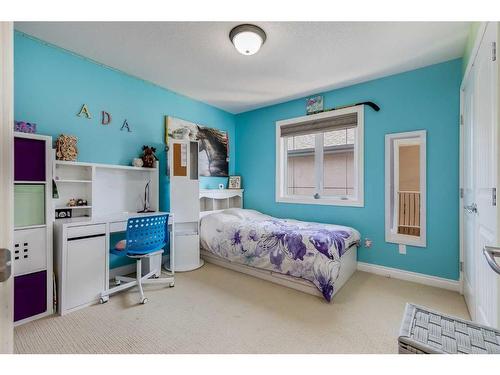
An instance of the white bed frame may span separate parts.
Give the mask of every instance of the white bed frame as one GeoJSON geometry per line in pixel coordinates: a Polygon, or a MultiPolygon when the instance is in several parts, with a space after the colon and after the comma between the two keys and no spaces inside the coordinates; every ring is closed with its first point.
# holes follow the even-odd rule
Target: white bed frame
{"type": "MultiPolygon", "coordinates": [[[[322,297],[321,293],[314,284],[306,280],[286,275],[276,272],[257,268],[232,262],[218,256],[202,248],[200,248],[200,254],[203,260],[210,263],[265,280],[287,287],[306,293],[322,297]]],[[[334,291],[332,297],[339,291],[357,269],[357,245],[353,244],[342,256],[340,261],[341,265],[338,277],[334,285],[334,291]]],[[[234,192],[234,196],[242,197],[242,190],[236,190],[232,193],[230,189],[223,190],[223,194],[220,190],[213,189],[213,193],[209,190],[203,190],[200,194],[200,200],[208,198],[215,200],[220,199],[228,200],[234,192]]],[[[210,213],[205,206],[200,218],[210,213]]],[[[242,198],[237,205],[228,208],[242,208],[242,198]]],[[[220,212],[220,209],[214,209],[213,212],[220,212]]],[[[204,202],[199,203],[204,204],[204,202]]]]}

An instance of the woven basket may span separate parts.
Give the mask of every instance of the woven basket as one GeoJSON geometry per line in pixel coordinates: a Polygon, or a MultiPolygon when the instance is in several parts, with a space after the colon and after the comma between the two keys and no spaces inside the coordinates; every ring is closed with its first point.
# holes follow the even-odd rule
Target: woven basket
{"type": "Polygon", "coordinates": [[[477,324],[473,322],[442,314],[423,307],[408,303],[406,306],[398,341],[400,354],[431,354],[435,353],[448,354],[500,354],[500,331],[492,328],[477,324]]]}

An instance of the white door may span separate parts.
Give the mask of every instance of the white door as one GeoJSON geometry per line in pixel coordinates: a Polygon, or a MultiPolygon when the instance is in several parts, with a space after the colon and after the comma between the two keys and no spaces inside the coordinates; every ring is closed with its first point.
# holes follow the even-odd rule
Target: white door
{"type": "Polygon", "coordinates": [[[473,120],[474,98],[474,90],[475,68],[473,65],[463,89],[462,97],[463,103],[463,127],[462,132],[463,146],[463,203],[465,210],[463,216],[463,246],[464,250],[463,259],[463,286],[464,296],[472,319],[475,320],[476,313],[475,306],[475,289],[476,291],[474,254],[475,244],[475,236],[476,216],[473,209],[475,202],[475,189],[474,162],[475,160],[473,152],[475,148],[473,145],[474,141],[474,134],[472,124],[473,120]]]}
{"type": "Polygon", "coordinates": [[[499,315],[500,310],[499,306],[500,276],[491,269],[482,252],[485,245],[498,245],[498,208],[496,204],[498,135],[497,98],[498,83],[497,78],[497,61],[493,56],[494,44],[497,40],[497,23],[489,23],[487,27],[477,54],[464,91],[464,161],[464,236],[464,292],[472,318],[477,322],[498,328],[500,322],[499,315]]]}
{"type": "Polygon", "coordinates": [[[13,278],[9,271],[7,259],[13,243],[13,151],[13,33],[13,24],[9,22],[0,22],[0,203],[0,249],[4,249],[0,255],[0,353],[13,353],[13,278]]]}
{"type": "Polygon", "coordinates": [[[485,245],[497,245],[497,209],[494,195],[496,195],[498,162],[497,157],[498,140],[497,135],[498,120],[497,115],[497,92],[498,88],[497,73],[497,61],[493,57],[493,46],[497,39],[497,23],[489,23],[474,63],[476,67],[474,112],[474,119],[476,131],[476,184],[475,188],[477,205],[476,244],[475,258],[476,264],[476,297],[476,320],[481,323],[497,327],[499,323],[499,304],[498,296],[500,277],[489,266],[482,252],[485,245]]]}

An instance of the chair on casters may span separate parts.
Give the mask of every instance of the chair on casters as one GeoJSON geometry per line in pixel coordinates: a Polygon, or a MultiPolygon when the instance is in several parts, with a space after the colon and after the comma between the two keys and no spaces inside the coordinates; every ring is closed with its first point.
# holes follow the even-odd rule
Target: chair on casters
{"type": "Polygon", "coordinates": [[[127,219],[126,240],[118,242],[111,251],[115,255],[128,257],[136,260],[136,278],[118,276],[115,278],[116,286],[101,293],[100,303],[104,303],[108,301],[111,294],[127,289],[138,286],[140,294],[140,303],[144,305],[148,301],[143,292],[143,284],[169,284],[170,288],[174,286],[174,279],[173,275],[169,277],[161,278],[157,275],[161,270],[153,270],[142,277],[142,259],[162,254],[164,252],[163,248],[167,246],[169,242],[168,221],[168,214],[160,215],[136,217],[127,219]]]}

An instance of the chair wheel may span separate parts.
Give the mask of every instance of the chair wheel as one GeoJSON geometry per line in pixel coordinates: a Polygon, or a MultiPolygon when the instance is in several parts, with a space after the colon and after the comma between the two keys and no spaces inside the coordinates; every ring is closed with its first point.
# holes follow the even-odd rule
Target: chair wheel
{"type": "Polygon", "coordinates": [[[175,285],[175,283],[173,282],[169,284],[170,287],[174,287],[175,285]]]}
{"type": "Polygon", "coordinates": [[[109,296],[105,296],[107,297],[100,297],[99,302],[101,304],[103,304],[109,301],[109,296]]]}
{"type": "Polygon", "coordinates": [[[144,297],[145,298],[142,298],[140,303],[142,304],[146,304],[148,301],[148,299],[144,297]]]}
{"type": "Polygon", "coordinates": [[[119,280],[115,280],[114,284],[116,285],[114,286],[118,286],[121,285],[121,281],[119,280]]]}

